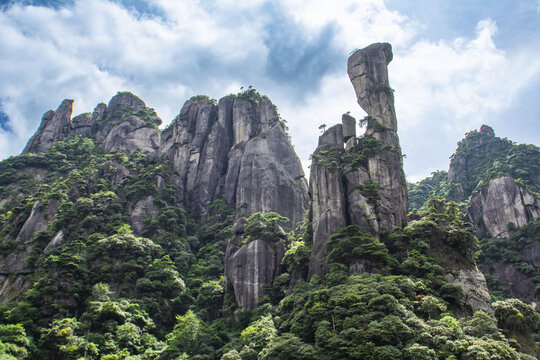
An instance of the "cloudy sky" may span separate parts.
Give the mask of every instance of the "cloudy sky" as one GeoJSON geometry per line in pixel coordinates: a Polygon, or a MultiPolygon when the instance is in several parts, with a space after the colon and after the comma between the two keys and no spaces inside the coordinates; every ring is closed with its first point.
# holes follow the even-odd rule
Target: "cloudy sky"
{"type": "Polygon", "coordinates": [[[262,0],[176,0],[122,1],[93,0],[75,1],[50,0],[46,1],[0,1],[0,159],[20,153],[29,137],[34,133],[44,112],[57,107],[64,98],[74,99],[74,114],[92,111],[98,102],[107,102],[118,91],[132,91],[156,110],[166,125],[178,114],[183,103],[193,95],[206,94],[216,99],[250,85],[270,97],[288,123],[295,148],[305,165],[317,142],[320,123],[331,125],[340,121],[341,114],[348,111],[358,119],[366,115],[356,103],[354,91],[346,74],[346,61],[351,52],[375,42],[389,42],[393,45],[394,59],[389,66],[390,82],[395,91],[400,141],[405,155],[405,171],[409,181],[416,181],[438,169],[447,169],[449,157],[464,134],[485,124],[491,125],[499,136],[526,143],[540,144],[540,0],[495,0],[485,1],[419,0],[303,0],[266,1],[262,0]]]}

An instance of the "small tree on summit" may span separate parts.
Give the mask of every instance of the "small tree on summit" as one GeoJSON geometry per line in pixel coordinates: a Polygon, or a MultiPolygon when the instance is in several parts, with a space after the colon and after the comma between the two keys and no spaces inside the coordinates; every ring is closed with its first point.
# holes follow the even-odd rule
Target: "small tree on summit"
{"type": "Polygon", "coordinates": [[[322,130],[322,134],[323,133],[325,132],[325,128],[328,126],[325,124],[323,124],[319,126],[319,130],[322,130]]]}

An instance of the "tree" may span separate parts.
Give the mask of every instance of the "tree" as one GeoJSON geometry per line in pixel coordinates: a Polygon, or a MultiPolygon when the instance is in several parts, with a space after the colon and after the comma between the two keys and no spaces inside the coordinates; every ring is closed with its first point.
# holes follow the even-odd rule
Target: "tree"
{"type": "Polygon", "coordinates": [[[191,354],[197,354],[200,347],[200,341],[203,329],[203,323],[190,309],[183,315],[177,315],[176,318],[177,321],[172,332],[166,335],[167,343],[167,347],[162,355],[162,358],[167,359],[174,358],[184,353],[191,354]]]}
{"type": "Polygon", "coordinates": [[[98,351],[96,345],[88,341],[83,337],[76,335],[76,330],[80,327],[80,323],[74,318],[55,319],[48,328],[42,330],[40,341],[41,347],[48,350],[51,358],[60,359],[78,359],[90,355],[97,355],[98,351]]]}
{"type": "Polygon", "coordinates": [[[272,246],[273,245],[283,238],[286,238],[286,234],[279,224],[280,223],[284,223],[289,221],[289,219],[275,212],[268,212],[264,214],[258,212],[253,214],[248,218],[244,228],[244,234],[246,243],[255,240],[263,240],[272,246]]]}
{"type": "Polygon", "coordinates": [[[274,323],[270,314],[262,317],[255,321],[242,331],[240,336],[240,340],[243,344],[252,348],[259,352],[272,340],[276,337],[277,333],[274,323]]]}
{"type": "Polygon", "coordinates": [[[273,339],[260,353],[261,359],[266,360],[310,360],[314,358],[316,353],[314,347],[301,341],[297,336],[289,333],[286,333],[273,339]]]}
{"type": "Polygon", "coordinates": [[[324,133],[327,126],[326,124],[322,124],[319,126],[319,130],[322,130],[321,134],[322,133],[324,133]]]}

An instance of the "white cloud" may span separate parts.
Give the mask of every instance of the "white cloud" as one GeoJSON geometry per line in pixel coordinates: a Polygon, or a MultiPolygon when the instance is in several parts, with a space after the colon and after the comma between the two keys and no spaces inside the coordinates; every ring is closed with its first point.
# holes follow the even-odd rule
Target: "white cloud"
{"type": "Polygon", "coordinates": [[[380,41],[392,42],[395,56],[389,67],[391,85],[396,89],[396,104],[402,145],[408,156],[404,163],[410,179],[428,175],[427,169],[447,167],[449,155],[464,132],[488,121],[493,113],[510,106],[514,97],[540,70],[537,54],[520,51],[507,54],[495,46],[496,23],[490,20],[480,21],[475,36],[435,41],[419,40],[425,29],[422,25],[387,7],[383,0],[344,0],[334,4],[324,0],[252,1],[190,1],[152,0],[149,5],[159,16],[141,15],[125,8],[118,2],[102,0],[76,1],[59,9],[14,5],[0,12],[0,99],[2,108],[10,117],[13,135],[0,131],[0,158],[18,153],[38,126],[42,113],[51,108],[56,108],[63,98],[75,98],[74,113],[91,111],[98,102],[107,100],[119,90],[132,91],[157,110],[165,123],[173,119],[186,99],[193,95],[204,93],[217,98],[250,85],[269,95],[288,122],[296,149],[305,165],[317,142],[319,125],[339,123],[342,112],[351,111],[356,118],[365,116],[356,101],[353,89],[346,75],[346,59],[350,51],[380,41]]]}
{"type": "Polygon", "coordinates": [[[396,91],[396,106],[400,130],[401,144],[408,156],[404,163],[412,179],[427,176],[432,170],[430,164],[439,164],[438,169],[446,169],[448,162],[448,157],[455,149],[455,143],[462,138],[465,132],[478,128],[483,124],[491,124],[495,114],[511,106],[514,98],[519,92],[540,70],[540,63],[518,53],[509,55],[495,46],[494,37],[497,31],[497,25],[491,20],[487,19],[478,22],[476,35],[473,39],[460,38],[448,41],[429,42],[421,41],[414,44],[411,48],[399,51],[390,67],[391,82],[396,91]]]}

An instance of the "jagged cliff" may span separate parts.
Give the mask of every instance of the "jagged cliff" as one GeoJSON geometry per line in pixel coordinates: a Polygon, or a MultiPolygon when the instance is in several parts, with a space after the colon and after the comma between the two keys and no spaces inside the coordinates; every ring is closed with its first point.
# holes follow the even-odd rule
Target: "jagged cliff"
{"type": "Polygon", "coordinates": [[[313,249],[309,269],[309,278],[314,274],[322,276],[327,272],[325,257],[328,252],[326,244],[330,236],[346,225],[356,224],[375,234],[379,231],[387,231],[406,224],[407,198],[406,184],[402,164],[402,156],[397,133],[397,122],[395,113],[393,91],[389,86],[387,66],[392,59],[392,52],[389,44],[374,44],[352,54],[348,62],[348,73],[355,90],[358,102],[369,115],[362,121],[367,123],[366,133],[357,139],[355,128],[356,120],[345,113],[342,119],[342,123],[329,128],[320,136],[318,146],[313,155],[311,170],[309,191],[311,198],[310,219],[313,223],[313,249]]]}
{"type": "Polygon", "coordinates": [[[74,134],[92,138],[100,142],[106,151],[122,150],[130,154],[137,150],[153,158],[169,160],[173,167],[175,175],[173,180],[177,188],[178,206],[189,208],[204,218],[208,206],[221,195],[228,204],[235,206],[238,218],[259,211],[275,211],[289,218],[291,227],[302,219],[307,200],[307,183],[299,160],[288,138],[275,107],[268,98],[262,97],[253,90],[240,97],[232,95],[221,99],[218,103],[204,96],[194,97],[186,102],[173,124],[163,131],[156,127],[162,123],[153,109],[147,107],[143,101],[130,93],[120,93],[112,98],[107,106],[102,103],[97,106],[92,114],[82,114],[71,119],[73,100],[64,100],[57,110],[45,113],[38,131],[29,141],[23,153],[44,152],[56,142],[74,134]]]}
{"type": "MultiPolygon", "coordinates": [[[[269,99],[251,89],[238,95],[226,96],[217,102],[204,96],[196,96],[187,101],[173,123],[162,132],[158,127],[161,121],[153,109],[148,108],[142,100],[130,93],[120,93],[113,97],[108,104],[99,104],[92,114],[87,113],[71,118],[73,100],[64,100],[57,110],[46,113],[38,130],[28,143],[22,154],[45,152],[57,142],[74,135],[91,138],[99,143],[107,152],[120,151],[130,154],[139,151],[152,160],[169,162],[173,170],[167,184],[162,176],[157,175],[154,181],[157,189],[173,186],[176,207],[188,209],[196,219],[203,220],[209,216],[209,206],[219,199],[234,208],[237,220],[256,212],[276,212],[290,219],[282,225],[292,228],[303,218],[307,205],[307,184],[300,161],[295,153],[276,108],[269,99]]],[[[259,246],[257,241],[243,247],[233,239],[228,247],[225,260],[226,282],[233,288],[241,308],[254,308],[265,284],[271,283],[284,251],[259,246]]],[[[151,193],[129,207],[129,220],[136,235],[144,234],[148,218],[155,220],[160,215],[155,197],[151,193]]],[[[115,172],[112,181],[117,186],[135,173],[118,162],[108,161],[103,167],[103,173],[115,172]]],[[[31,213],[22,231],[29,238],[36,230],[46,230],[48,224],[37,209],[31,213]]],[[[24,255],[18,254],[17,260],[5,258],[3,272],[8,273],[25,268],[24,255]]],[[[53,213],[47,219],[55,218],[53,213]]]]}

